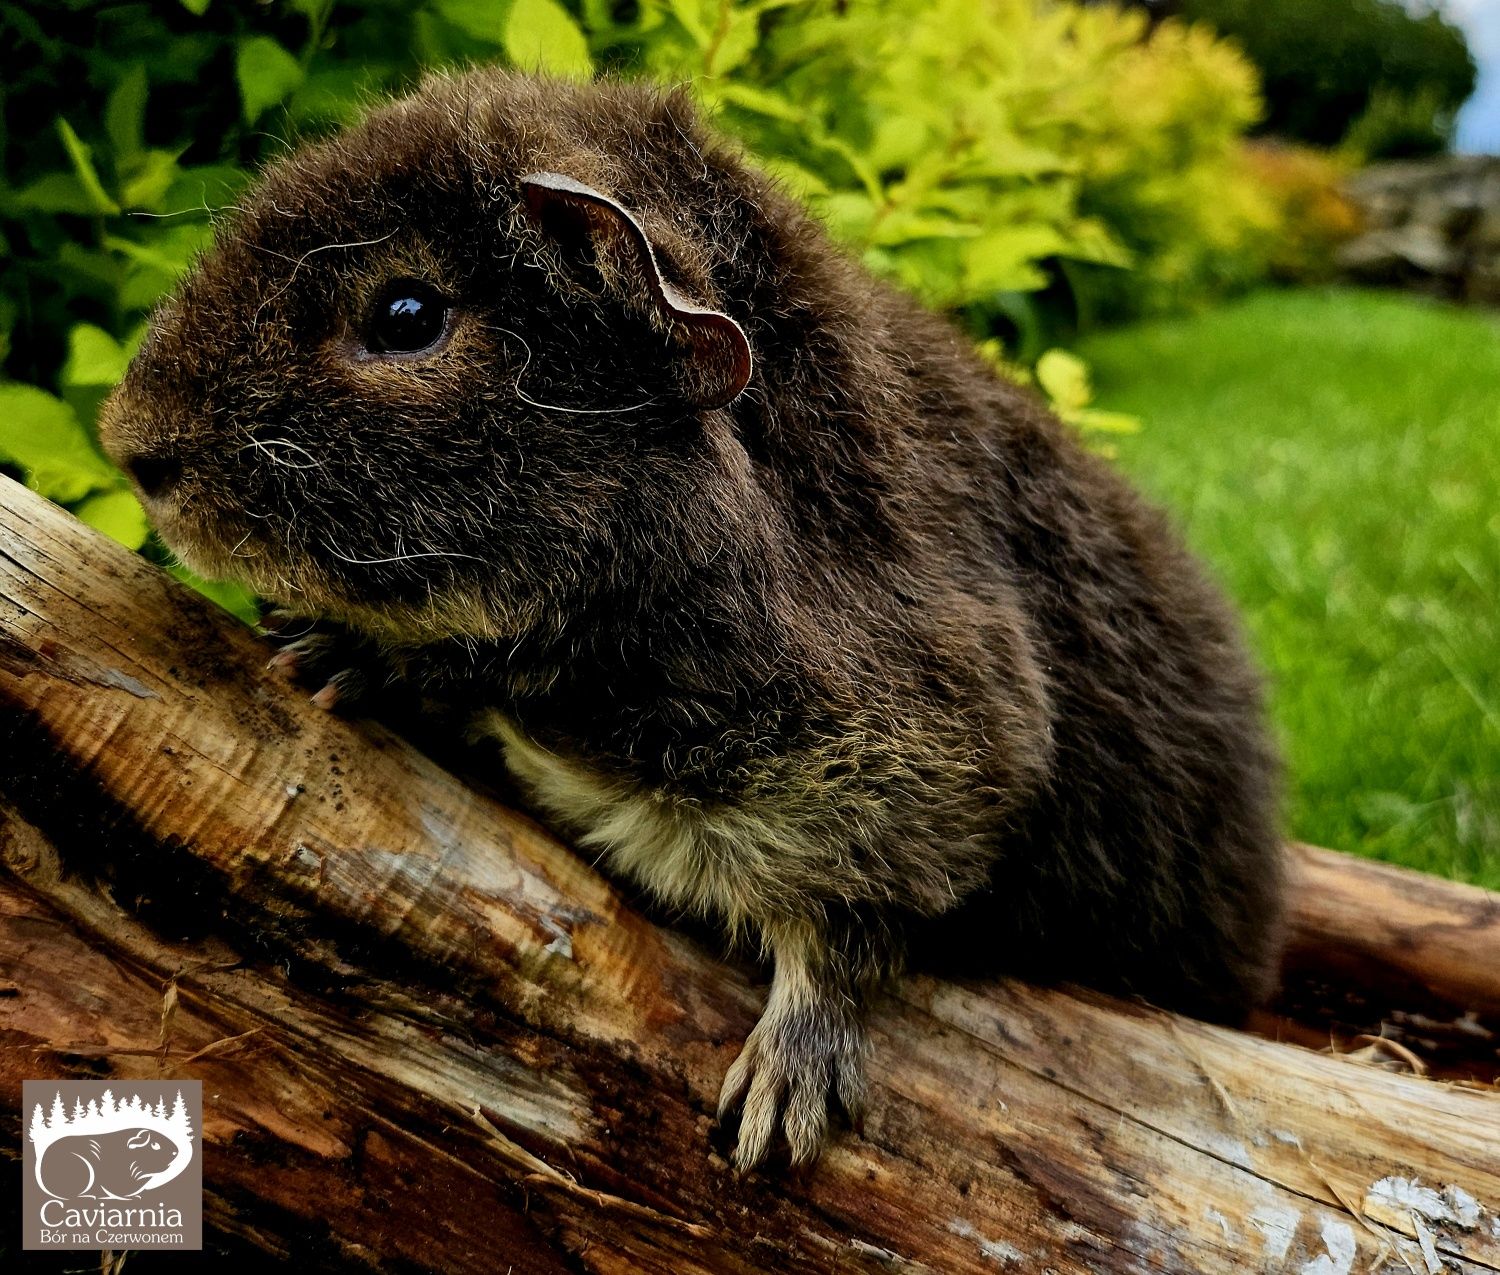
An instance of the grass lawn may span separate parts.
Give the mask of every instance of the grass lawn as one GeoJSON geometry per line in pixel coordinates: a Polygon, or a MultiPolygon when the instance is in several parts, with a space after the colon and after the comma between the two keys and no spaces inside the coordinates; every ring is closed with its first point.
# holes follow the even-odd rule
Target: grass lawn
{"type": "Polygon", "coordinates": [[[1331,290],[1261,294],[1200,317],[1147,324],[1097,335],[1079,350],[1094,369],[1099,405],[1139,415],[1145,430],[1119,442],[1120,464],[1172,511],[1245,612],[1255,648],[1270,677],[1272,709],[1288,762],[1288,825],[1293,836],[1500,888],[1500,316],[1384,294],[1331,290]]]}

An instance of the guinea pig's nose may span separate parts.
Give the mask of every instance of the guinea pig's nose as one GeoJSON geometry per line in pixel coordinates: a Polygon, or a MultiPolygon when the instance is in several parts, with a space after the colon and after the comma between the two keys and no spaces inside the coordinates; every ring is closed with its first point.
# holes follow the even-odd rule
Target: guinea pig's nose
{"type": "Polygon", "coordinates": [[[166,493],[182,476],[182,463],[177,457],[162,453],[139,453],[124,457],[123,466],[148,497],[157,497],[166,493]]]}

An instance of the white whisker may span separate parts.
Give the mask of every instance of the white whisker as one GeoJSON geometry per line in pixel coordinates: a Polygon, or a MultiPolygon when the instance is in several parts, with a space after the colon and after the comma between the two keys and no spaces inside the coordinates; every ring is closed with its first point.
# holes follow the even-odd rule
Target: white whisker
{"type": "Polygon", "coordinates": [[[205,201],[202,205],[182,209],[167,213],[155,213],[137,210],[129,210],[128,215],[135,218],[158,219],[170,219],[183,216],[206,214],[211,217],[218,213],[226,211],[244,212],[243,207],[233,204],[220,205],[215,207],[207,205],[205,201]]]}
{"type": "Polygon", "coordinates": [[[404,553],[389,557],[364,559],[357,558],[343,554],[329,545],[328,551],[341,561],[353,565],[381,565],[408,561],[424,558],[454,558],[482,561],[484,560],[476,555],[452,551],[427,551],[404,553]]]}
{"type": "Polygon", "coordinates": [[[297,270],[311,256],[324,251],[377,245],[394,237],[396,231],[394,230],[378,238],[362,241],[339,242],[320,245],[308,250],[298,258],[293,258],[288,255],[258,244],[250,245],[257,250],[282,260],[290,262],[294,265],[290,277],[294,278],[297,270]]]}
{"type": "Polygon", "coordinates": [[[321,468],[323,463],[305,447],[287,440],[261,440],[252,438],[239,449],[240,452],[252,448],[265,452],[272,463],[290,469],[299,470],[321,468]],[[307,464],[294,464],[275,455],[274,448],[284,448],[301,453],[309,459],[307,464]]]}

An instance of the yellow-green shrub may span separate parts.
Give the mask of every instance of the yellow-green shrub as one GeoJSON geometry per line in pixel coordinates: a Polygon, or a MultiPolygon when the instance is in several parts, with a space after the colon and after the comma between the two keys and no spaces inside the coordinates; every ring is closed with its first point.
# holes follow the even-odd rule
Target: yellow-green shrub
{"type": "Polygon", "coordinates": [[[944,307],[984,304],[1000,293],[1042,290],[1063,261],[1108,267],[1087,276],[1115,314],[1176,307],[1260,277],[1257,249],[1277,215],[1239,162],[1240,140],[1259,112],[1254,70],[1235,49],[1204,30],[1166,21],[1150,31],[1140,12],[1031,0],[899,0],[843,5],[828,3],[719,4],[719,0],[646,0],[633,27],[612,30],[657,75],[693,82],[720,110],[721,123],[819,207],[834,230],[873,266],[944,307]],[[730,39],[720,38],[717,14],[729,14],[730,39]]]}

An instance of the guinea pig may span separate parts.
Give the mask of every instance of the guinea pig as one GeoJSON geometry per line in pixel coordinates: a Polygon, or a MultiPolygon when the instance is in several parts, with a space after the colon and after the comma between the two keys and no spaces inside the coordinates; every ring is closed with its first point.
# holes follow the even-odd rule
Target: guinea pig
{"type": "Polygon", "coordinates": [[[1259,687],[1228,607],[1158,513],[1025,390],[995,374],[951,323],[865,273],[801,207],[701,125],[684,94],[624,83],[574,84],[487,70],[431,79],[348,130],[275,162],[155,321],[103,417],[103,439],[170,547],[199,573],[235,578],[316,628],[287,649],[317,676],[325,706],[374,669],[472,709],[526,793],[572,842],[674,908],[711,918],[775,962],[765,1010],[724,1079],[719,1111],[743,1169],[775,1153],[810,1162],[838,1111],[858,1119],[864,1097],[865,1009],[873,991],[918,952],[960,942],[990,969],[1085,983],[1211,1019],[1236,1020],[1269,991],[1278,965],[1283,872],[1276,822],[1277,765],[1263,726],[1259,687]]]}
{"type": "Polygon", "coordinates": [[[135,1198],[152,1185],[152,1179],[171,1165],[179,1149],[172,1140],[150,1129],[128,1129],[105,1133],[64,1137],[49,1145],[37,1171],[38,1181],[48,1193],[61,1199],[82,1198],[125,1199],[135,1198]]]}

